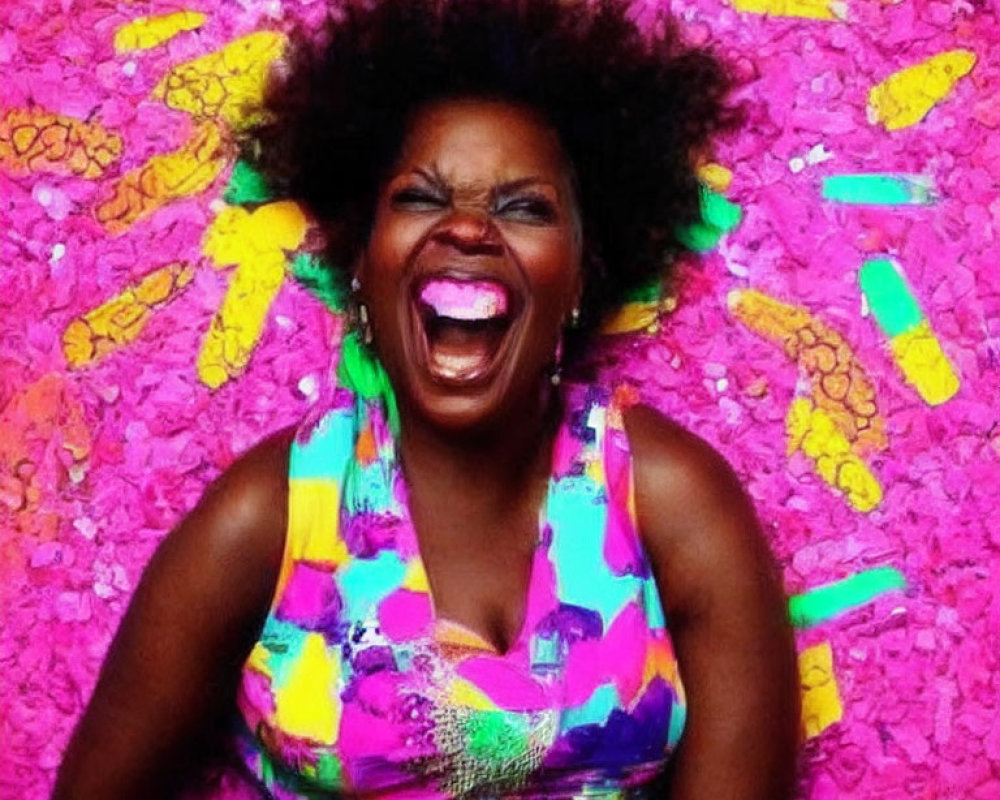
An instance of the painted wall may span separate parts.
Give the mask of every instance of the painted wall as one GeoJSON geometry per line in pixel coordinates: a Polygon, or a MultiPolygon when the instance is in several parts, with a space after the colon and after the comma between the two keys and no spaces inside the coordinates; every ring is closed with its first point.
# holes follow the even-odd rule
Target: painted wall
{"type": "MultiPolygon", "coordinates": [[[[693,42],[715,42],[743,74],[750,123],[704,169],[707,223],[690,235],[704,254],[686,266],[675,298],[631,306],[615,324],[640,332],[611,338],[603,356],[612,372],[640,382],[648,397],[715,444],[742,473],[784,569],[801,655],[806,745],[800,798],[1000,798],[1000,591],[1000,488],[1000,26],[992,3],[854,0],[698,0],[673,4],[693,42]]],[[[339,323],[289,276],[306,224],[293,205],[244,206],[255,189],[235,168],[229,132],[238,127],[291,18],[319,19],[323,4],[275,0],[136,2],[105,0],[16,0],[0,8],[0,195],[3,212],[0,293],[0,796],[42,798],[143,565],[158,542],[234,455],[304,413],[325,385],[339,323]]]]}

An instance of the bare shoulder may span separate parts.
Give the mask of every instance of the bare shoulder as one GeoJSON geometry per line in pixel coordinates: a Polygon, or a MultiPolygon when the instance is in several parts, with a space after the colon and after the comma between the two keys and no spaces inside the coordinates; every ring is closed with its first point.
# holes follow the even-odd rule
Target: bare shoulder
{"type": "Polygon", "coordinates": [[[633,455],[637,515],[643,542],[650,559],[684,681],[689,710],[688,721],[675,766],[669,797],[673,800],[720,797],[767,800],[790,797],[794,782],[799,711],[795,651],[780,574],[759,527],[753,507],[730,466],[710,445],[652,409],[637,405],[626,413],[625,423],[633,455]]]}
{"type": "Polygon", "coordinates": [[[92,797],[117,798],[172,796],[179,785],[193,778],[207,762],[234,706],[240,668],[259,632],[275,586],[283,552],[287,499],[287,470],[292,431],[276,433],[242,456],[210,486],[194,510],[164,539],[145,570],[106,659],[96,689],[67,749],[53,796],[61,800],[92,797]]]}
{"type": "Polygon", "coordinates": [[[761,532],[754,509],[731,466],[711,445],[654,409],[641,405],[630,408],[624,417],[634,461],[637,512],[645,546],[663,575],[663,597],[676,609],[694,610],[706,600],[718,584],[733,586],[732,581],[765,584],[775,596],[779,582],[772,557],[761,532]]]}

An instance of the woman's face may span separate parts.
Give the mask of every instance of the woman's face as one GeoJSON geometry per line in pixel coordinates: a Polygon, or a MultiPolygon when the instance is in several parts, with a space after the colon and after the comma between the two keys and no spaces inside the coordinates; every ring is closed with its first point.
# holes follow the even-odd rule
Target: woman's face
{"type": "Polygon", "coordinates": [[[491,100],[463,99],[438,102],[421,110],[412,121],[398,159],[378,195],[371,234],[358,267],[362,299],[368,305],[375,347],[399,395],[401,412],[437,426],[455,430],[487,427],[534,408],[554,359],[562,327],[581,294],[579,220],[568,166],[555,133],[535,113],[518,106],[491,100]]]}

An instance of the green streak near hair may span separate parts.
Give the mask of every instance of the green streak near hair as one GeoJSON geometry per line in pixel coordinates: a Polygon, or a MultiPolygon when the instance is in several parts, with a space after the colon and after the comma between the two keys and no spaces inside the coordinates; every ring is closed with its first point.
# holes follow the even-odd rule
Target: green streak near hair
{"type": "Polygon", "coordinates": [[[675,231],[678,241],[690,250],[700,253],[708,252],[716,246],[723,235],[738,226],[742,219],[742,210],[738,205],[704,186],[699,186],[699,195],[701,220],[686,226],[678,226],[675,231]]]}
{"type": "Polygon", "coordinates": [[[338,272],[316,255],[308,253],[300,253],[292,260],[291,269],[294,278],[335,313],[343,313],[346,308],[348,291],[343,278],[338,272]]]}
{"type": "Polygon", "coordinates": [[[350,331],[342,337],[337,375],[340,384],[365,400],[370,401],[381,399],[385,407],[386,417],[393,435],[398,438],[400,431],[400,424],[398,406],[389,378],[381,364],[366,345],[362,343],[356,331],[350,331]]]}
{"type": "Polygon", "coordinates": [[[825,585],[790,598],[789,603],[789,612],[792,625],[798,628],[809,628],[828,620],[839,614],[865,604],[880,595],[892,590],[905,588],[907,582],[899,570],[891,567],[880,567],[861,572],[837,582],[825,585]]]}
{"type": "Polygon", "coordinates": [[[927,177],[902,174],[873,173],[865,174],[834,175],[823,178],[822,187],[822,199],[851,204],[886,205],[931,205],[935,200],[931,180],[927,177]]]}
{"type": "Polygon", "coordinates": [[[266,202],[274,197],[267,184],[265,178],[252,166],[244,160],[238,160],[234,167],[228,184],[223,195],[224,201],[231,205],[240,205],[266,202]]]}
{"type": "Polygon", "coordinates": [[[860,286],[879,325],[888,337],[892,338],[913,328],[923,320],[923,314],[901,275],[890,259],[882,258],[866,260],[859,271],[860,286]]]}

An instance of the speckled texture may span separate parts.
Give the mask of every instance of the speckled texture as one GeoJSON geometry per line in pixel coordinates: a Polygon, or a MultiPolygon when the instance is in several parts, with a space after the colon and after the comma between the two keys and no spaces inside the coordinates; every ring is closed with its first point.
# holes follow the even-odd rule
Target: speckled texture
{"type": "MultiPolygon", "coordinates": [[[[611,340],[600,356],[610,372],[634,380],[654,402],[715,444],[745,477],[793,595],[876,566],[899,569],[908,585],[798,634],[809,701],[822,710],[808,722],[799,798],[988,799],[1000,796],[1000,592],[1000,514],[995,497],[1000,480],[1000,244],[1000,22],[987,2],[786,2],[672,2],[692,41],[718,44],[743,77],[749,125],[719,148],[715,160],[733,171],[725,196],[743,208],[743,221],[711,251],[681,269],[676,307],[656,333],[611,340]],[[812,330],[829,330],[846,348],[835,360],[861,370],[872,386],[885,446],[871,447],[812,389],[816,366],[797,349],[756,331],[730,309],[733,290],[752,290],[808,312],[812,330]],[[868,314],[857,279],[862,263],[891,256],[961,384],[955,396],[931,407],[893,360],[896,347],[868,314]],[[915,174],[930,179],[936,203],[870,206],[822,200],[822,177],[869,172],[915,174]],[[861,461],[882,490],[882,502],[866,513],[822,475],[822,458],[861,461]],[[791,406],[811,412],[813,440],[789,447],[791,406]],[[904,95],[914,73],[935,84],[918,98],[904,95]],[[832,433],[818,441],[819,414],[832,433]],[[763,16],[768,7],[800,16],[763,16]]],[[[297,420],[323,391],[339,324],[291,281],[274,287],[273,247],[297,240],[290,229],[262,249],[259,272],[242,250],[228,260],[202,254],[202,238],[219,212],[232,162],[225,131],[240,123],[237,107],[223,99],[168,107],[153,92],[169,70],[258,30],[283,29],[292,17],[319,18],[322,3],[247,0],[211,3],[20,0],[0,12],[0,189],[4,220],[0,251],[0,653],[0,795],[32,800],[46,796],[62,751],[143,565],[158,541],[232,458],[268,432],[297,420]],[[71,362],[63,338],[72,322],[131,290],[134,302],[102,332],[102,355],[86,362],[71,362]],[[117,186],[144,166],[155,176],[119,215],[110,214],[117,186]],[[235,322],[219,311],[235,274],[255,299],[235,322]],[[226,361],[207,384],[197,364],[209,329],[226,361]],[[148,32],[115,33],[138,17],[172,13],[183,7],[207,16],[182,15],[148,32]],[[168,264],[192,274],[163,295],[142,279],[168,264]],[[34,109],[27,122],[53,131],[38,145],[19,109],[34,109]]],[[[252,97],[256,72],[228,61],[225,91],[252,97]]],[[[635,9],[645,23],[656,2],[635,9]]]]}

